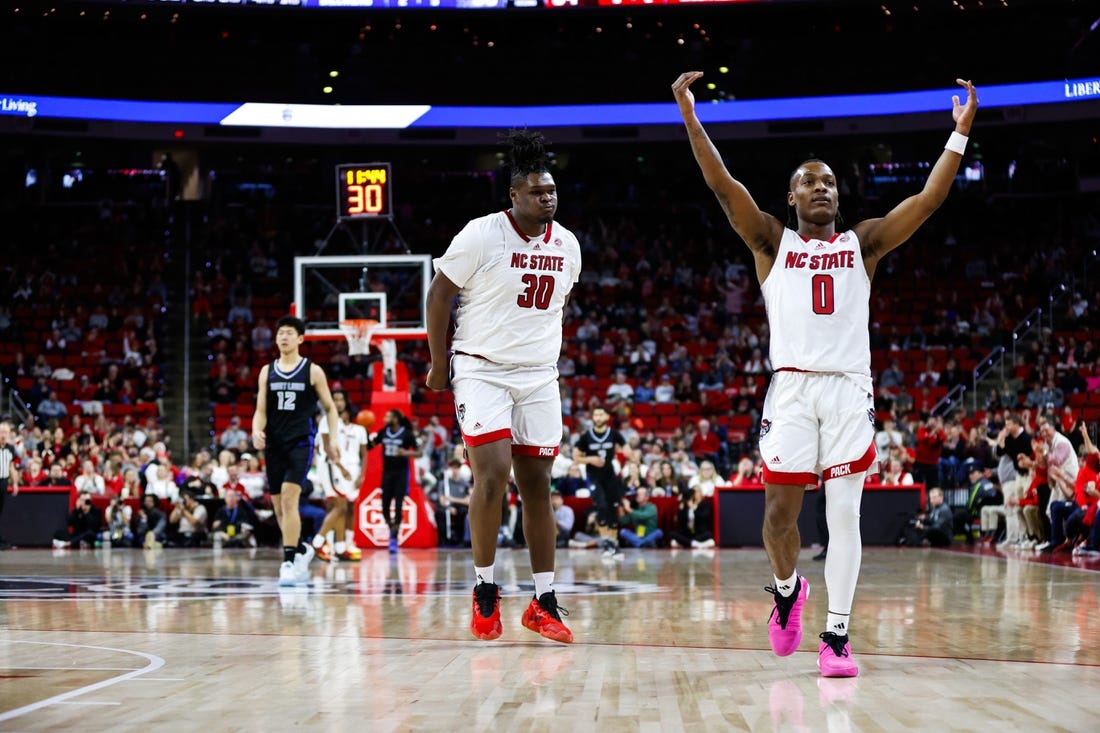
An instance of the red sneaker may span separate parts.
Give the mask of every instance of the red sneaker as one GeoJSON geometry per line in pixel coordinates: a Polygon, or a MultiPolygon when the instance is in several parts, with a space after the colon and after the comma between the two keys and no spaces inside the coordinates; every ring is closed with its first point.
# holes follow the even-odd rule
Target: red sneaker
{"type": "Polygon", "coordinates": [[[362,555],[360,550],[356,547],[349,547],[343,552],[338,554],[337,556],[339,560],[349,562],[357,562],[361,560],[362,555]]]}
{"type": "Polygon", "coordinates": [[[323,561],[327,562],[331,562],[333,558],[333,554],[328,542],[319,547],[314,546],[316,556],[323,561]]]}
{"type": "Polygon", "coordinates": [[[470,629],[473,635],[482,640],[494,640],[501,636],[502,628],[499,609],[500,589],[496,584],[482,582],[476,585],[473,591],[472,614],[470,629]]]}
{"type": "Polygon", "coordinates": [[[522,616],[522,625],[529,629],[536,632],[549,639],[564,643],[572,643],[573,639],[572,632],[562,623],[561,614],[568,615],[568,611],[558,606],[555,591],[550,591],[537,598],[533,598],[530,604],[522,616]]]}

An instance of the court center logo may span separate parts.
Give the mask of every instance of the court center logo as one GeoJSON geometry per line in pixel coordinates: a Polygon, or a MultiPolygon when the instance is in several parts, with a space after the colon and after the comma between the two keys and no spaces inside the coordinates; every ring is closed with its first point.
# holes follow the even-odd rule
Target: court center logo
{"type": "MultiPolygon", "coordinates": [[[[381,488],[374,488],[359,505],[359,525],[362,531],[375,546],[385,546],[389,540],[390,533],[383,510],[381,488]]],[[[398,537],[399,544],[404,544],[407,539],[414,535],[418,527],[418,515],[416,503],[407,493],[399,510],[401,514],[400,520],[401,524],[398,537]]]]}

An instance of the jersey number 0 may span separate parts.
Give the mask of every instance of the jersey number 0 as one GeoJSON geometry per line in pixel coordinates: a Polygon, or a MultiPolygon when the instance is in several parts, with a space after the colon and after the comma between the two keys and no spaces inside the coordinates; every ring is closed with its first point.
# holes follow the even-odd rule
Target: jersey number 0
{"type": "Polygon", "coordinates": [[[819,274],[812,277],[812,306],[814,314],[833,314],[835,309],[834,292],[834,281],[832,276],[827,274],[819,274]]]}

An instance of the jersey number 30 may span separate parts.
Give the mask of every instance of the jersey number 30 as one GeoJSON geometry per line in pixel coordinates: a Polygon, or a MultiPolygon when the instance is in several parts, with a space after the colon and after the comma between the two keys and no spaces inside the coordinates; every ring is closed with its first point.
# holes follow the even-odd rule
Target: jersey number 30
{"type": "Polygon", "coordinates": [[[819,274],[812,277],[812,306],[814,314],[830,314],[834,313],[835,306],[834,293],[834,281],[832,276],[827,274],[819,274]]]}
{"type": "Polygon", "coordinates": [[[517,305],[522,308],[534,308],[542,310],[548,309],[555,287],[555,280],[553,276],[547,275],[537,276],[533,274],[524,274],[521,279],[526,289],[517,297],[517,305]]]}

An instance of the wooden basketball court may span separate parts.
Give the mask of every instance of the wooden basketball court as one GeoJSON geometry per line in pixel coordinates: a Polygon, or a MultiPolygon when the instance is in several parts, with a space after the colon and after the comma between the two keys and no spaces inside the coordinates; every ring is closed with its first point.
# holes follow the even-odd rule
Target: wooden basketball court
{"type": "Polygon", "coordinates": [[[781,659],[769,652],[765,622],[771,610],[770,573],[762,550],[627,550],[622,562],[604,561],[596,550],[559,550],[556,588],[577,643],[558,645],[523,629],[518,619],[533,592],[526,550],[500,550],[496,577],[503,587],[504,637],[481,643],[468,634],[472,569],[469,551],[417,550],[366,553],[359,564],[315,564],[311,587],[283,591],[276,586],[276,550],[113,550],[91,551],[16,550],[0,555],[0,730],[9,731],[254,731],[439,731],[459,728],[498,731],[808,731],[1095,730],[1100,714],[1100,561],[1057,556],[1060,564],[1038,561],[1033,553],[866,548],[853,620],[852,643],[862,676],[844,680],[819,678],[816,668],[817,635],[826,617],[823,568],[804,552],[799,568],[811,583],[801,650],[781,659]]]}

